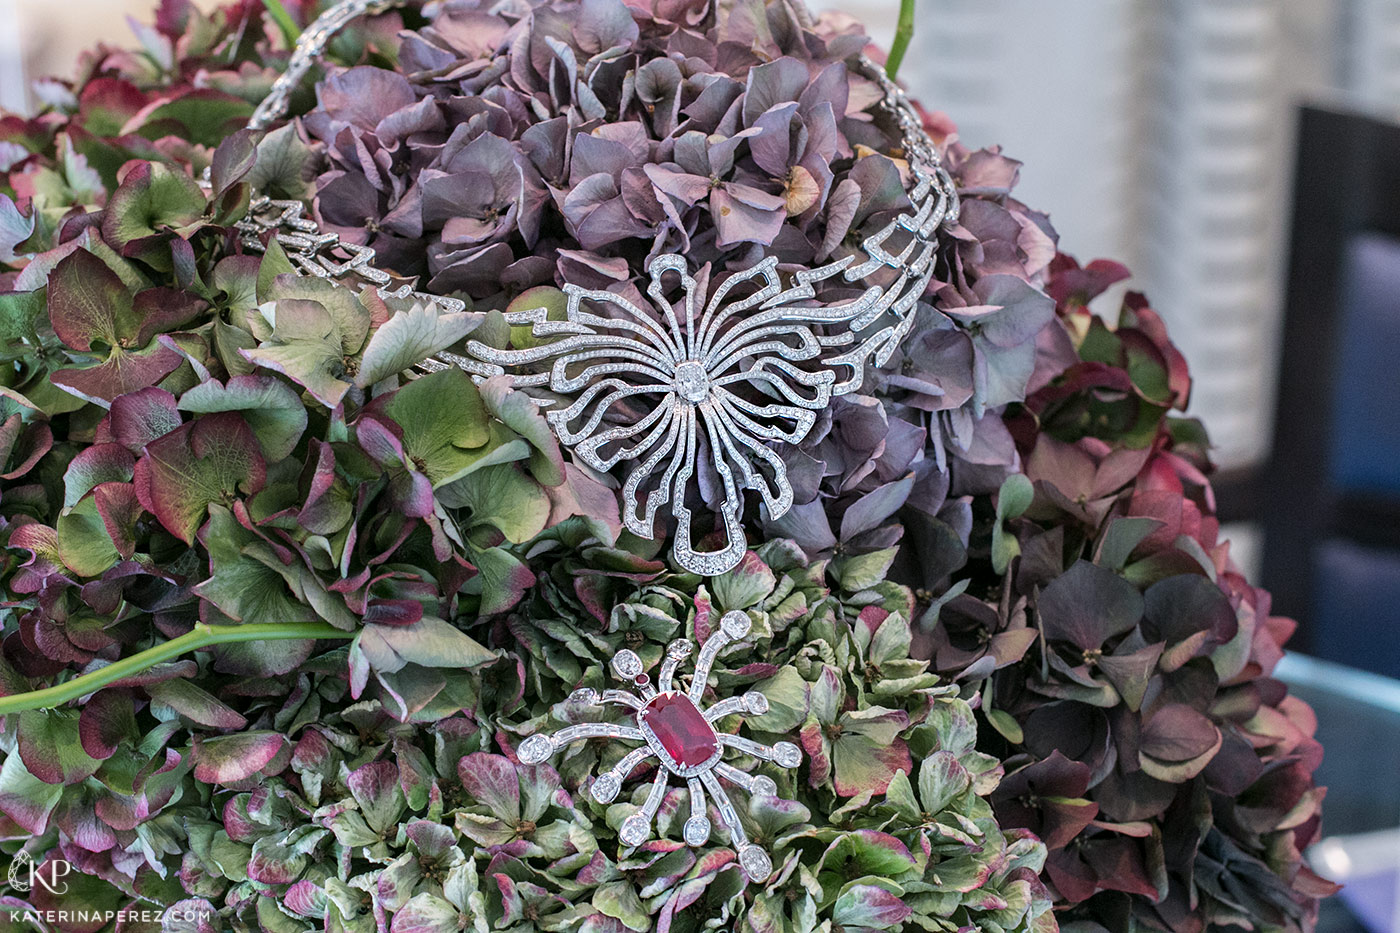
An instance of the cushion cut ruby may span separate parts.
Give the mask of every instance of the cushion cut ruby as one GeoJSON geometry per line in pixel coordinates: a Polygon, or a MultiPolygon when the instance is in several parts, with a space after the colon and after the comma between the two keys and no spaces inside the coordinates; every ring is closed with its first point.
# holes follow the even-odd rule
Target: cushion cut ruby
{"type": "Polygon", "coordinates": [[[657,695],[642,710],[639,717],[642,724],[652,732],[677,767],[690,768],[706,763],[718,750],[718,742],[714,729],[693,702],[684,693],[670,692],[657,695]]]}

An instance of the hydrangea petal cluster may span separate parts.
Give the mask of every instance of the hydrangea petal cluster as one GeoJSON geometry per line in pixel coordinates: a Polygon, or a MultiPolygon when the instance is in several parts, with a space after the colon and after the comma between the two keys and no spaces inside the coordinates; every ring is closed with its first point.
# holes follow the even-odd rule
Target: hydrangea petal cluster
{"type": "Polygon", "coordinates": [[[874,116],[881,89],[845,64],[867,42],[856,27],[827,18],[812,25],[805,11],[783,0],[751,13],[717,19],[703,2],[695,19],[680,23],[618,0],[512,6],[465,3],[448,4],[429,27],[404,37],[397,71],[363,66],[332,74],[319,90],[319,108],[301,119],[301,130],[323,150],[327,161],[314,200],[318,218],[348,242],[368,244],[391,271],[422,275],[433,290],[488,301],[535,285],[572,283],[642,300],[630,281],[648,258],[670,252],[686,255],[692,267],[754,264],[768,252],[788,263],[812,264],[843,253],[848,235],[908,205],[898,159],[898,135],[874,116]]]}
{"type": "MultiPolygon", "coordinates": [[[[64,682],[203,631],[231,638],[138,670],[55,709],[7,715],[0,784],[0,822],[33,864],[70,863],[73,897],[95,910],[157,905],[200,929],[451,931],[944,928],[1050,932],[1058,914],[1080,929],[1208,930],[1228,923],[1307,931],[1330,885],[1309,873],[1298,854],[1320,830],[1310,712],[1269,676],[1291,628],[1239,574],[1218,537],[1199,427],[1169,414],[1189,392],[1187,369],[1143,299],[1131,298],[1116,330],[1083,310],[1122,267],[1061,257],[1051,224],[1012,196],[1018,165],[995,150],[968,151],[940,114],[927,119],[964,206],[898,352],[816,413],[798,442],[772,449],[792,490],[787,510],[747,509],[739,566],[707,581],[667,566],[625,523],[623,484],[567,447],[527,391],[450,371],[412,380],[403,371],[435,352],[527,344],[531,335],[488,312],[564,305],[563,282],[603,294],[600,317],[615,322],[620,301],[647,312],[649,259],[683,251],[706,294],[771,255],[781,276],[841,258],[908,204],[904,155],[874,108],[880,91],[844,64],[866,45],[856,24],[779,0],[715,15],[705,0],[439,6],[366,20],[340,43],[317,91],[293,98],[299,119],[260,138],[234,132],[282,64],[289,40],[257,3],[205,15],[167,0],[137,54],[101,49],[35,119],[0,118],[0,317],[7,364],[0,378],[0,697],[64,682]],[[529,736],[608,724],[597,704],[610,658],[626,655],[660,679],[677,639],[706,644],[732,612],[750,628],[716,657],[693,705],[654,710],[657,744],[678,763],[715,753],[692,715],[754,693],[768,704],[708,725],[738,783],[731,804],[743,835],[772,855],[765,881],[746,880],[722,814],[710,808],[711,839],[688,846],[685,788],[668,786],[653,806],[654,767],[604,801],[588,790],[624,764],[629,749],[605,742],[572,743],[549,764],[526,764],[529,736]],[[473,300],[462,314],[304,279],[274,244],[260,257],[238,252],[231,230],[254,190],[310,201],[318,221],[438,291],[473,300]],[[738,740],[799,746],[800,767],[778,768],[738,740]],[[237,639],[244,626],[305,626],[306,638],[237,639]],[[631,846],[625,828],[650,807],[651,837],[631,846]]],[[[693,511],[725,501],[722,477],[702,460],[684,504],[693,511]]],[[[61,910],[64,904],[42,891],[0,893],[0,907],[61,910]]],[[[827,305],[859,297],[836,279],[819,289],[827,305]]]]}

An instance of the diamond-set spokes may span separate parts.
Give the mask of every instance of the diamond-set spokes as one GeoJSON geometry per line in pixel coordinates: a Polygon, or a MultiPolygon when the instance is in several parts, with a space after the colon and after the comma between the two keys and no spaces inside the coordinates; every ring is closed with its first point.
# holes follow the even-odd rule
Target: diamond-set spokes
{"type": "Polygon", "coordinates": [[[622,705],[630,711],[634,724],[593,722],[571,725],[552,733],[538,733],[523,740],[516,753],[523,764],[541,763],[571,743],[600,737],[644,742],[593,781],[588,793],[602,805],[615,801],[626,779],[645,762],[656,760],[656,772],[642,806],[624,821],[618,835],[624,846],[636,847],[650,838],[653,823],[674,777],[684,782],[691,806],[681,834],[688,845],[698,847],[708,842],[712,829],[708,806],[712,802],[729,834],[743,870],[752,881],[764,881],[773,871],[769,854],[749,840],[724,783],[737,787],[752,795],[776,795],[778,788],[771,776],[747,773],[722,760],[726,749],[732,749],[784,768],[797,768],[802,761],[799,747],[783,740],[770,746],[745,737],[718,731],[713,724],[726,716],[763,715],[769,708],[768,698],[756,690],[721,700],[704,709],[700,706],[713,664],[724,647],[747,636],[752,625],[745,612],[726,612],[717,631],[701,647],[688,691],[678,690],[674,679],[679,665],[695,653],[694,643],[683,639],[669,644],[655,686],[637,654],[626,648],[611,659],[612,674],[633,685],[633,691],[580,689],[570,698],[579,705],[622,705]]]}

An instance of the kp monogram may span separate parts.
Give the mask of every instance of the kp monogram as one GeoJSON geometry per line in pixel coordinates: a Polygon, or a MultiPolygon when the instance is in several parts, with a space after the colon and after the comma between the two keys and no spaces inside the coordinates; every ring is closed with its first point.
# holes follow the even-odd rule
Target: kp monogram
{"type": "Polygon", "coordinates": [[[8,877],[9,885],[18,892],[29,892],[37,886],[52,894],[59,895],[67,893],[69,889],[68,882],[61,880],[72,872],[71,863],[58,858],[38,865],[26,851],[21,850],[14,858],[9,868],[8,877]]]}

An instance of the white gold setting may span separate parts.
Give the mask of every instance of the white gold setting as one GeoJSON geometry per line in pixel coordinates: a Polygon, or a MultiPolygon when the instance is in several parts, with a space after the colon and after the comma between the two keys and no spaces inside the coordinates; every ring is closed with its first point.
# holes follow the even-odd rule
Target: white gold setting
{"type": "MultiPolygon", "coordinates": [[[[783,516],[794,503],[785,465],[774,444],[800,445],[832,398],[861,388],[867,362],[886,363],[913,321],[913,306],[932,276],[935,240],[912,236],[898,257],[883,251],[884,242],[915,213],[901,216],[866,242],[868,261],[857,266],[851,256],[819,268],[799,270],[785,287],[774,256],[727,277],[705,296],[681,255],[664,253],[650,261],[649,308],[641,308],[619,294],[565,284],[565,321],[549,320],[545,308],[509,313],[505,320],[546,342],[524,349],[500,349],[471,340],[465,357],[443,353],[439,358],[481,376],[510,374],[517,388],[541,387],[575,400],[545,415],[562,443],[594,471],[609,472],[625,462],[631,466],[623,487],[623,525],[639,537],[653,538],[659,511],[668,504],[675,523],[673,554],[682,569],[705,576],[720,575],[738,565],[748,547],[742,523],[743,489],[754,489],[772,519],[783,516]],[[723,501],[714,511],[724,544],[716,550],[698,550],[693,542],[692,512],[686,501],[698,492],[698,461],[705,450],[722,487],[723,501]],[[897,282],[885,288],[871,286],[850,302],[816,305],[814,284],[841,274],[851,282],[886,266],[899,270],[897,282]],[[670,279],[680,282],[680,302],[666,296],[670,279]],[[642,410],[641,416],[628,415],[628,405],[642,410]]],[[[932,218],[936,198],[924,197],[923,211],[932,218]]]]}
{"type": "Polygon", "coordinates": [[[575,692],[570,699],[585,705],[617,704],[631,709],[635,725],[592,723],[569,726],[552,733],[536,733],[522,741],[515,752],[522,764],[540,764],[572,742],[601,737],[635,740],[646,743],[625,755],[612,769],[595,777],[588,791],[602,805],[615,801],[629,775],[646,761],[656,760],[656,772],[641,808],[626,819],[618,832],[623,845],[633,847],[646,842],[673,776],[685,784],[691,805],[681,835],[688,846],[704,846],[712,831],[707,802],[712,801],[728,831],[745,874],[756,883],[766,880],[773,868],[768,854],[749,840],[723,782],[740,788],[752,795],[776,795],[777,783],[768,775],[750,774],[721,759],[727,747],[789,769],[799,767],[802,755],[796,744],[783,741],[770,746],[714,729],[712,723],[725,716],[761,714],[769,708],[767,698],[755,691],[722,700],[703,710],[699,706],[713,662],[726,646],[747,636],[752,625],[745,612],[728,612],[700,651],[688,691],[676,690],[674,680],[677,664],[694,653],[694,644],[682,639],[668,645],[655,688],[635,653],[625,649],[613,657],[611,666],[618,679],[631,680],[637,694],[621,690],[596,691],[585,688],[575,692]],[[716,746],[703,761],[687,764],[672,754],[661,735],[648,722],[648,712],[662,702],[682,708],[682,717],[699,733],[701,747],[716,746]]]}

